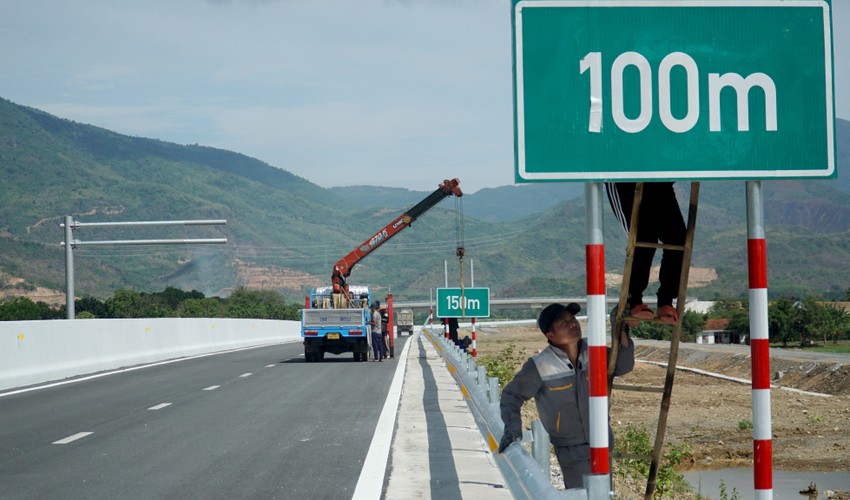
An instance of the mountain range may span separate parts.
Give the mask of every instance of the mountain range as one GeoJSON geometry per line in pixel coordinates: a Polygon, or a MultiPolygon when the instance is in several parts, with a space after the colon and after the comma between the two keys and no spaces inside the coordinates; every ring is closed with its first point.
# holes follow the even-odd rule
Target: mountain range
{"type": "MultiPolygon", "coordinates": [[[[238,153],[197,145],[182,145],[126,135],[78,123],[0,98],[0,295],[59,296],[65,287],[65,258],[61,225],[66,214],[81,222],[227,219],[225,226],[79,227],[73,237],[81,242],[145,239],[228,238],[227,245],[78,246],[73,253],[76,296],[106,297],[122,287],[154,292],[169,286],[223,296],[236,287],[276,290],[299,302],[310,287],[328,284],[333,264],[399,215],[426,197],[430,192],[375,186],[321,187],[287,171],[238,153]]],[[[356,266],[349,281],[404,299],[427,299],[434,287],[466,285],[489,286],[493,297],[567,295],[585,294],[585,210],[582,183],[548,183],[497,187],[463,195],[461,218],[450,201],[442,202],[356,266]],[[467,250],[462,266],[455,254],[458,245],[467,250]]],[[[850,179],[839,170],[850,164],[850,122],[838,119],[836,125],[838,180],[764,181],[770,295],[841,297],[850,287],[850,179]]],[[[689,295],[701,298],[747,296],[746,214],[744,182],[712,181],[701,184],[689,295]]],[[[609,294],[618,294],[617,274],[622,272],[625,235],[606,208],[604,222],[609,294]]],[[[682,210],[688,210],[688,182],[676,183],[682,210]]]]}

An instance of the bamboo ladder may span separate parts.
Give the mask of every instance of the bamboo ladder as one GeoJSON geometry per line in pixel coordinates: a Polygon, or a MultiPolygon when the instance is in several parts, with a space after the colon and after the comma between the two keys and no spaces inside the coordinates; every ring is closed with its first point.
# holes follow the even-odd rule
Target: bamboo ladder
{"type": "MultiPolygon", "coordinates": [[[[612,342],[608,363],[608,392],[610,397],[612,389],[662,393],[662,397],[653,450],[652,455],[621,454],[613,458],[649,460],[651,462],[644,499],[651,500],[656,487],[656,480],[662,453],[677,361],[679,344],[684,313],[686,293],[693,246],[699,191],[699,182],[691,182],[689,209],[684,246],[662,244],[655,242],[640,242],[636,241],[640,207],[643,191],[643,183],[636,184],[630,223],[630,228],[623,274],[623,281],[616,313],[612,318],[612,342]],[[643,247],[684,252],[678,292],[677,304],[678,324],[672,327],[672,335],[665,378],[664,387],[637,386],[613,383],[614,375],[620,344],[626,322],[639,321],[624,314],[628,296],[628,291],[634,256],[635,247],[643,247]]],[[[657,318],[647,321],[660,322],[657,318]]]]}

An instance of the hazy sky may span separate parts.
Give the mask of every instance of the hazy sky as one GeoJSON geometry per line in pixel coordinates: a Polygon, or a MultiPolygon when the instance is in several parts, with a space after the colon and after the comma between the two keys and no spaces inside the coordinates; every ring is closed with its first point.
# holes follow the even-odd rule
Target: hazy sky
{"type": "MultiPolygon", "coordinates": [[[[444,178],[459,177],[466,192],[514,183],[510,0],[0,0],[0,97],[63,117],[128,134],[184,144],[199,144],[241,152],[301,176],[321,186],[369,184],[431,191],[444,178]]],[[[833,0],[836,104],[837,116],[850,120],[850,0],[833,0]]]]}

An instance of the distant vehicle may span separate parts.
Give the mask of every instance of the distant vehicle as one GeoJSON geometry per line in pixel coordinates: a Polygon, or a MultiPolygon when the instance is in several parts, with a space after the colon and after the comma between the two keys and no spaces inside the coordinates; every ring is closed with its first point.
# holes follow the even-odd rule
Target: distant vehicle
{"type": "Polygon", "coordinates": [[[414,320],[413,311],[409,309],[401,309],[396,314],[396,320],[397,332],[399,336],[403,335],[406,331],[410,335],[414,334],[413,333],[414,320]]]}

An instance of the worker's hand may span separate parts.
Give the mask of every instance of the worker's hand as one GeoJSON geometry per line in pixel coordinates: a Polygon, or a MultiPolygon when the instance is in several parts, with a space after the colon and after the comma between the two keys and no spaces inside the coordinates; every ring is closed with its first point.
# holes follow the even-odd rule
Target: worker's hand
{"type": "Polygon", "coordinates": [[[498,450],[498,453],[503,453],[513,442],[522,440],[522,435],[519,433],[509,431],[505,431],[501,439],[498,450]]]}

